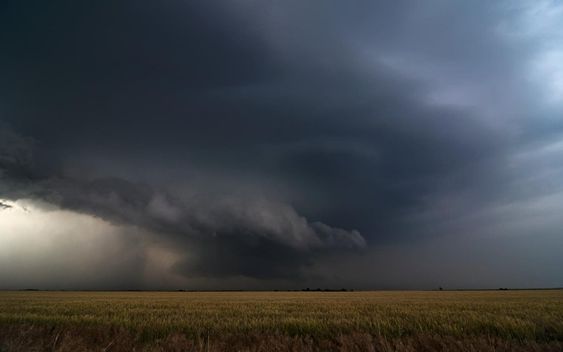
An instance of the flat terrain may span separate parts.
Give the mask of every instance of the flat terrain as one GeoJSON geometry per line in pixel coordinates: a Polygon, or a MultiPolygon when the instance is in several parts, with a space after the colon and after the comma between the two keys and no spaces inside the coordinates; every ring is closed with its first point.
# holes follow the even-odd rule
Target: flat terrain
{"type": "Polygon", "coordinates": [[[0,292],[0,351],[224,351],[239,350],[262,351],[319,351],[323,350],[362,351],[563,351],[563,290],[540,291],[386,292],[8,292],[0,292]]]}

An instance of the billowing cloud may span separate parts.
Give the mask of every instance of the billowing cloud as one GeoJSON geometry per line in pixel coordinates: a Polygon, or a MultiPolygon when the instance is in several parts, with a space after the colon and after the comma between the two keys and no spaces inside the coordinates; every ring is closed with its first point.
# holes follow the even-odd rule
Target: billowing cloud
{"type": "MultiPolygon", "coordinates": [[[[218,197],[203,193],[190,196],[174,195],[146,185],[115,178],[86,180],[66,177],[63,172],[47,176],[34,164],[32,145],[12,131],[7,129],[2,133],[9,137],[7,147],[2,149],[3,163],[0,169],[2,173],[3,196],[15,199],[29,198],[48,203],[59,208],[91,215],[118,225],[135,226],[144,229],[146,234],[158,235],[164,243],[171,241],[184,244],[185,248],[205,246],[208,251],[212,248],[224,252],[224,256],[199,256],[199,261],[205,261],[205,265],[198,263],[186,268],[193,275],[212,274],[207,267],[214,266],[232,269],[235,262],[246,261],[245,269],[235,272],[229,271],[230,275],[255,276],[258,268],[270,277],[276,277],[283,273],[269,270],[274,266],[302,257],[291,264],[294,270],[285,272],[283,276],[294,275],[296,270],[309,261],[308,257],[314,255],[316,251],[341,249],[349,250],[360,249],[366,246],[365,240],[357,230],[350,231],[331,227],[321,222],[310,222],[289,205],[265,199],[256,199],[239,196],[224,196],[218,197]],[[237,251],[264,253],[265,247],[275,252],[284,252],[290,256],[286,258],[263,257],[258,264],[254,262],[259,255],[245,256],[237,251]]],[[[1,202],[2,208],[12,208],[10,204],[1,202]]]]}

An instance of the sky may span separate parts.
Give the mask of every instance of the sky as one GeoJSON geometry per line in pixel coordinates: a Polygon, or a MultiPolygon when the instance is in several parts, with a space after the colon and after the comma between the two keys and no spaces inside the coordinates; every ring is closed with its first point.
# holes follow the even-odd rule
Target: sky
{"type": "Polygon", "coordinates": [[[563,45],[563,2],[554,0],[466,1],[270,0],[189,1],[185,0],[7,1],[0,6],[0,289],[282,289],[319,288],[394,289],[563,287],[563,45]]]}

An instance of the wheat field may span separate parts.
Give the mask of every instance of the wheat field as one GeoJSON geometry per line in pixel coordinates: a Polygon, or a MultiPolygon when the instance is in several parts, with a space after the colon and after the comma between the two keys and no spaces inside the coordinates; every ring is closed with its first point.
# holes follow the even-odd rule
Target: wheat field
{"type": "Polygon", "coordinates": [[[456,291],[295,292],[32,292],[0,291],[0,351],[282,351],[563,351],[563,291],[558,290],[532,291],[456,291]]]}

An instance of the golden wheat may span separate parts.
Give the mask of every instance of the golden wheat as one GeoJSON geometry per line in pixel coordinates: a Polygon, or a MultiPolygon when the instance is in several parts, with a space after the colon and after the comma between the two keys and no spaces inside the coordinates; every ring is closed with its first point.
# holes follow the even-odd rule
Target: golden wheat
{"type": "Polygon", "coordinates": [[[529,349],[561,350],[563,339],[563,290],[540,291],[406,292],[109,292],[0,292],[0,350],[16,350],[31,347],[37,350],[54,350],[63,351],[71,340],[81,340],[85,349],[103,349],[106,343],[113,351],[124,347],[115,339],[128,340],[126,348],[157,348],[164,341],[180,341],[193,350],[229,350],[235,347],[245,350],[269,350],[273,344],[261,345],[261,341],[277,341],[279,350],[320,350],[329,349],[352,350],[417,350],[428,347],[432,350],[453,350],[455,346],[465,348],[473,343],[479,351],[490,347],[494,350],[529,349]],[[22,334],[28,330],[27,344],[22,344],[22,334]],[[103,336],[98,339],[86,335],[103,336]]]}

